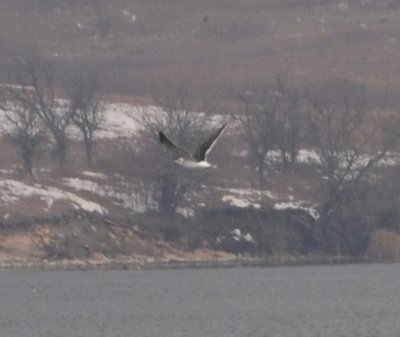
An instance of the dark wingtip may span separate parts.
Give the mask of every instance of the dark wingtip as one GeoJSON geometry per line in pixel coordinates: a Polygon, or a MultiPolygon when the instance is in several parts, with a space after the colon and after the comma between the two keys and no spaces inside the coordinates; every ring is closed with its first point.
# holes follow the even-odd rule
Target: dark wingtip
{"type": "Polygon", "coordinates": [[[227,122],[224,122],[220,127],[218,130],[220,131],[218,132],[222,132],[225,128],[227,126],[227,122]]]}

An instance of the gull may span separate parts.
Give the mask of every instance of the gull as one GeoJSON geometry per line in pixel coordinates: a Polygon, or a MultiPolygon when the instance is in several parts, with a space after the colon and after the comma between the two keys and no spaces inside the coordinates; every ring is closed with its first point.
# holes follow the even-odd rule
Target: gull
{"type": "Polygon", "coordinates": [[[196,150],[193,154],[188,153],[187,151],[175,145],[172,141],[167,138],[163,132],[159,132],[159,141],[164,145],[170,150],[178,154],[179,158],[174,162],[186,168],[205,168],[216,167],[207,162],[206,157],[222,134],[226,126],[225,122],[221,127],[216,130],[210,137],[201,144],[200,144],[196,150]]]}

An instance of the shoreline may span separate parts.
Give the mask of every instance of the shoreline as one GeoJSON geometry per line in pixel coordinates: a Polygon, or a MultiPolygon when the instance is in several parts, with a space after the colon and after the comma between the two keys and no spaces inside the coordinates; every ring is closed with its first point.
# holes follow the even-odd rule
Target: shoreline
{"type": "Polygon", "coordinates": [[[323,256],[302,256],[298,257],[290,256],[284,256],[282,257],[254,258],[248,257],[238,257],[230,259],[200,260],[171,259],[169,260],[148,260],[112,259],[105,261],[83,260],[56,260],[14,261],[0,262],[0,270],[52,271],[73,270],[150,270],[187,269],[206,269],[229,268],[247,268],[295,267],[321,265],[369,264],[378,263],[386,264],[389,263],[399,263],[400,261],[393,259],[376,259],[364,257],[357,258],[347,256],[343,257],[323,256]]]}

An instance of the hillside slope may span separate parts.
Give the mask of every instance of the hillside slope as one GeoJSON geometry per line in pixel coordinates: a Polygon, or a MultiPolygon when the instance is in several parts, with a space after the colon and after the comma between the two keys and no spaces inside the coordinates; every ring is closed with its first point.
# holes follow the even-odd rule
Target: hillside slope
{"type": "MultiPolygon", "coordinates": [[[[400,184],[395,171],[399,161],[396,148],[392,149],[356,192],[347,196],[339,217],[332,220],[331,233],[320,224],[321,201],[328,189],[326,172],[321,169],[321,159],[312,147],[310,139],[303,138],[292,169],[285,168],[276,146],[265,155],[267,182],[260,188],[255,165],[243,140],[244,131],[233,115],[243,113],[243,98],[281,82],[307,96],[313,87],[320,88],[331,80],[344,79],[339,85],[346,83],[365,89],[366,101],[359,101],[367,113],[367,126],[360,135],[371,135],[399,109],[399,56],[400,7],[392,0],[379,1],[259,0],[211,1],[180,0],[169,2],[154,0],[129,1],[53,0],[2,0],[0,4],[0,80],[2,88],[10,84],[10,70],[18,55],[31,56],[38,53],[53,64],[59,87],[70,75],[87,68],[98,75],[101,96],[105,102],[104,124],[95,136],[94,164],[90,167],[86,164],[82,137],[76,127],[69,128],[67,161],[60,167],[51,156],[52,141],[47,142],[35,157],[33,179],[24,175],[18,150],[7,138],[8,122],[0,109],[0,260],[2,264],[62,261],[143,261],[191,259],[235,258],[239,256],[268,256],[323,254],[321,246],[340,257],[345,244],[356,257],[367,252],[375,257],[381,256],[386,242],[392,242],[390,256],[397,256],[399,212],[397,191],[400,184]],[[182,109],[212,112],[214,118],[210,130],[224,119],[229,121],[225,134],[208,158],[218,167],[206,172],[182,173],[157,146],[157,129],[152,136],[131,116],[136,113],[159,114],[163,103],[161,98],[170,103],[190,103],[182,109]],[[175,203],[168,217],[161,211],[160,189],[168,196],[168,186],[163,184],[163,174],[154,169],[160,162],[171,164],[166,169],[176,182],[184,174],[186,180],[175,203]],[[150,159],[146,154],[149,146],[155,151],[150,159]],[[316,240],[317,235],[330,238],[324,242],[316,240]]],[[[374,144],[351,165],[351,170],[371,159],[374,144]]],[[[344,148],[334,151],[337,166],[349,153],[344,148]]],[[[190,148],[194,139],[180,140],[190,148]]],[[[343,182],[354,172],[344,172],[343,182]]],[[[385,137],[377,131],[379,142],[385,137]]]]}
{"type": "Polygon", "coordinates": [[[398,55],[400,51],[398,39],[400,9],[393,0],[377,1],[339,0],[324,2],[318,0],[250,1],[210,1],[181,0],[167,3],[157,0],[144,0],[132,2],[127,0],[105,1],[57,1],[3,0],[0,5],[0,55],[4,56],[21,48],[25,49],[32,45],[56,61],[59,67],[68,73],[75,66],[81,64],[95,67],[104,78],[104,88],[108,91],[146,96],[172,82],[179,81],[195,92],[200,92],[209,97],[217,94],[222,98],[232,87],[273,80],[278,74],[297,84],[304,85],[333,78],[346,78],[358,83],[364,83],[379,92],[388,89],[396,93],[399,86],[398,71],[398,55]]]}

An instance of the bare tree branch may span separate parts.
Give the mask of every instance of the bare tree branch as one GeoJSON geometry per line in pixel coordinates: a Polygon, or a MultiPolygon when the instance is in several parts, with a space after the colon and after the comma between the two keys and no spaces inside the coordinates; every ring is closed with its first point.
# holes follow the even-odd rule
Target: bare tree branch
{"type": "Polygon", "coordinates": [[[282,161],[285,167],[287,167],[296,160],[299,144],[300,127],[299,108],[299,100],[296,93],[291,91],[284,85],[283,81],[278,78],[276,85],[258,86],[251,90],[241,91],[237,91],[233,94],[239,103],[239,112],[233,116],[242,128],[245,142],[247,145],[250,163],[256,167],[258,178],[259,187],[265,186],[265,176],[267,168],[267,156],[268,152],[274,149],[278,149],[281,153],[282,161]]]}
{"type": "Polygon", "coordinates": [[[64,162],[66,153],[67,141],[66,129],[69,126],[74,113],[64,102],[56,99],[55,76],[52,66],[37,55],[33,53],[20,57],[16,57],[13,75],[13,81],[19,87],[9,87],[13,92],[14,99],[27,107],[41,118],[51,133],[55,142],[55,147],[53,153],[54,157],[57,158],[60,164],[64,162]]]}
{"type": "Polygon", "coordinates": [[[24,168],[24,172],[33,178],[33,161],[38,149],[45,139],[46,137],[46,127],[38,115],[35,110],[30,109],[30,106],[25,104],[18,99],[19,95],[15,88],[9,87],[3,87],[2,94],[2,103],[0,106],[6,120],[5,125],[2,125],[3,129],[8,136],[12,143],[18,147],[23,161],[24,168]]]}
{"type": "MultiPolygon", "coordinates": [[[[376,144],[380,144],[377,138],[377,132],[367,132],[365,126],[366,111],[365,106],[366,99],[363,88],[354,85],[346,81],[332,81],[323,86],[312,89],[308,94],[308,99],[310,103],[309,119],[310,131],[310,141],[320,160],[320,166],[325,182],[325,193],[320,205],[320,222],[326,237],[329,237],[329,232],[335,232],[336,236],[340,236],[340,223],[334,223],[333,219],[337,218],[342,202],[348,202],[347,195],[354,195],[358,185],[368,177],[372,170],[387,154],[385,147],[377,148],[376,144]]],[[[334,243],[336,251],[340,251],[340,241],[334,243]]]]}
{"type": "Polygon", "coordinates": [[[84,140],[86,157],[88,165],[91,166],[92,162],[93,148],[93,140],[95,132],[101,128],[101,125],[104,121],[104,108],[103,104],[97,96],[98,88],[98,82],[97,78],[94,74],[84,70],[81,70],[65,83],[66,92],[69,100],[70,108],[72,112],[72,122],[78,127],[82,134],[84,140]]]}
{"type": "Polygon", "coordinates": [[[211,126],[212,118],[208,113],[200,112],[194,112],[190,110],[190,103],[186,102],[184,92],[177,91],[175,96],[168,97],[169,105],[158,109],[144,108],[130,112],[130,117],[145,128],[141,135],[142,156],[144,156],[143,161],[147,162],[146,167],[148,167],[149,183],[153,191],[154,198],[158,203],[160,212],[170,216],[174,214],[177,208],[182,204],[187,193],[195,187],[204,182],[205,176],[202,172],[189,170],[182,168],[175,164],[170,152],[165,150],[158,142],[157,134],[160,130],[164,132],[180,145],[191,146],[204,136],[205,131],[211,126]]]}

